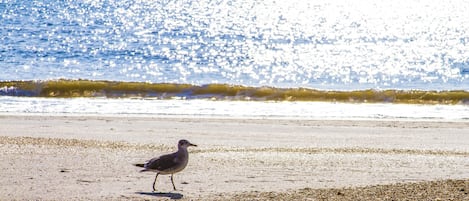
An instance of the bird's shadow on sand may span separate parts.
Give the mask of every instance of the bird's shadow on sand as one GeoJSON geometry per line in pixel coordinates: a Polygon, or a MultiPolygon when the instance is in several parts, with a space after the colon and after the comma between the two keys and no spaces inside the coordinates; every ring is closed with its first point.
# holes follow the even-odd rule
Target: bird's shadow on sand
{"type": "Polygon", "coordinates": [[[164,192],[136,192],[136,194],[145,195],[153,196],[158,197],[163,197],[172,199],[177,200],[177,199],[181,199],[183,198],[183,194],[178,193],[164,192]]]}

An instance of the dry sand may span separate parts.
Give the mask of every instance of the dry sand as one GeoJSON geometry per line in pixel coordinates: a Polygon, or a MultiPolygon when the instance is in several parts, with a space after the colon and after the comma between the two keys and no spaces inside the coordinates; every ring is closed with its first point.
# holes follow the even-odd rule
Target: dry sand
{"type": "Polygon", "coordinates": [[[21,116],[1,115],[0,123],[0,200],[110,200],[123,199],[144,200],[148,199],[255,200],[287,199],[306,200],[362,200],[366,199],[381,200],[469,200],[469,122],[399,121],[383,121],[287,120],[215,119],[85,116],[21,116]],[[158,193],[152,192],[153,173],[141,173],[131,164],[140,162],[175,149],[177,141],[183,137],[200,146],[190,149],[190,161],[186,169],[174,176],[177,191],[173,191],[169,176],[160,176],[157,183],[158,193]]]}

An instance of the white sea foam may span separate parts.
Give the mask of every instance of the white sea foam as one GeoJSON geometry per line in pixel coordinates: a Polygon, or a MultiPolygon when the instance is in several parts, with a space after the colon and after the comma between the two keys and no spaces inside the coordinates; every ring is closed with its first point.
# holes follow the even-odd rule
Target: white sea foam
{"type": "Polygon", "coordinates": [[[96,98],[31,98],[2,96],[0,100],[0,114],[15,114],[32,115],[36,114],[57,115],[82,115],[157,116],[163,116],[167,117],[180,116],[202,118],[273,118],[296,119],[374,119],[425,120],[448,121],[469,121],[469,105],[424,105],[402,104],[360,104],[316,102],[273,102],[251,101],[222,101],[200,100],[166,100],[144,99],[118,99],[96,98]]]}

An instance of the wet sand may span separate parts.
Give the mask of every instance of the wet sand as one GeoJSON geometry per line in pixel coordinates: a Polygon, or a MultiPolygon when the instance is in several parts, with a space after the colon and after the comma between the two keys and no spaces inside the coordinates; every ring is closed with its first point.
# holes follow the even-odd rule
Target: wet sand
{"type": "Polygon", "coordinates": [[[369,199],[394,200],[447,199],[460,200],[469,199],[469,122],[339,120],[223,119],[127,117],[89,116],[44,116],[40,115],[22,116],[1,115],[0,120],[0,186],[0,200],[90,200],[129,199],[140,200],[165,198],[169,199],[206,200],[262,200],[281,199],[346,200],[369,199]],[[140,173],[138,168],[131,165],[175,149],[177,141],[183,137],[200,146],[190,149],[190,160],[186,170],[173,176],[178,191],[173,191],[169,176],[159,176],[157,186],[158,192],[152,192],[153,173],[140,173]]]}

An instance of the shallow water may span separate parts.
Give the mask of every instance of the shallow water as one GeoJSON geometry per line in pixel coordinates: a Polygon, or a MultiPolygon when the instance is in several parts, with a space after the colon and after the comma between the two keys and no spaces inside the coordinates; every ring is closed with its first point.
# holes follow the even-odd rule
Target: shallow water
{"type": "Polygon", "coordinates": [[[344,0],[290,1],[189,1],[114,0],[36,1],[2,0],[0,4],[0,80],[21,80],[80,79],[147,82],[158,83],[186,83],[198,85],[214,83],[280,87],[301,87],[330,90],[388,89],[469,90],[469,11],[469,5],[463,0],[437,1],[400,0],[390,1],[380,0],[348,1],[344,0]]]}
{"type": "Polygon", "coordinates": [[[462,105],[422,105],[371,103],[365,104],[341,103],[313,102],[295,102],[285,101],[281,102],[263,101],[227,101],[195,100],[172,100],[138,99],[80,98],[40,98],[0,96],[0,114],[7,115],[82,115],[121,116],[181,117],[204,118],[221,118],[270,119],[274,118],[287,119],[365,119],[400,120],[458,121],[469,121],[469,107],[462,105]]]}

